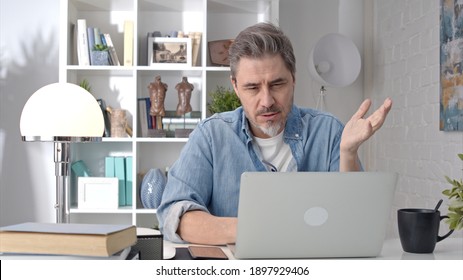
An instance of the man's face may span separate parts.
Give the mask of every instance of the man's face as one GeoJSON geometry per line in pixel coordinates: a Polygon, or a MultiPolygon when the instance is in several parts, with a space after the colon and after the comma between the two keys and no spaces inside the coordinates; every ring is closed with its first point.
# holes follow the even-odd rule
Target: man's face
{"type": "Polygon", "coordinates": [[[241,58],[236,70],[236,81],[232,81],[233,87],[241,102],[247,118],[250,123],[252,132],[256,137],[263,138],[269,138],[277,135],[284,129],[287,117],[291,109],[293,101],[295,81],[290,71],[286,68],[283,60],[280,55],[275,55],[257,59],[251,58],[241,58]]]}

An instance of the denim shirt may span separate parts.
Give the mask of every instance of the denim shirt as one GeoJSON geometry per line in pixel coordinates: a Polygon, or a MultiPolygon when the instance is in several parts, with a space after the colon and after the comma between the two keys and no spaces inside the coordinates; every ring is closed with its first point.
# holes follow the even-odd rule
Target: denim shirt
{"type": "MultiPolygon", "coordinates": [[[[199,210],[205,211],[215,216],[228,217],[237,217],[241,173],[248,171],[267,171],[266,165],[262,163],[259,152],[255,150],[249,124],[241,107],[233,111],[216,114],[202,121],[191,134],[178,159],[171,168],[160,205],[157,210],[157,214],[160,224],[160,228],[165,238],[174,242],[184,242],[176,233],[180,218],[186,211],[199,210]]],[[[284,137],[284,142],[289,145],[296,164],[296,171],[339,171],[340,146],[341,136],[344,127],[342,123],[330,114],[306,108],[299,108],[293,105],[285,126],[284,137]]]]}

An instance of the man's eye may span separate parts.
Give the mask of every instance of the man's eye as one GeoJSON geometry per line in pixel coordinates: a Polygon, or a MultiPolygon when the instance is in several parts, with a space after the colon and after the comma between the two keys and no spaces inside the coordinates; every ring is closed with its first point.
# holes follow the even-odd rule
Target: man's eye
{"type": "Polygon", "coordinates": [[[258,89],[258,87],[256,86],[248,86],[250,87],[246,87],[245,90],[248,91],[252,91],[250,92],[254,91],[257,91],[258,89]]]}
{"type": "Polygon", "coordinates": [[[286,84],[284,83],[279,83],[275,84],[273,84],[270,86],[274,89],[277,89],[282,87],[286,84]]]}

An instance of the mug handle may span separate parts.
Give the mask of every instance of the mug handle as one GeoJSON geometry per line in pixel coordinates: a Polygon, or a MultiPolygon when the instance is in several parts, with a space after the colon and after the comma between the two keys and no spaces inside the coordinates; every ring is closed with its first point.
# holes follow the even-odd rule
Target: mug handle
{"type": "MultiPolygon", "coordinates": [[[[437,242],[441,241],[450,236],[454,231],[455,230],[450,230],[448,233],[443,236],[438,236],[437,238],[437,242]]],[[[446,216],[440,216],[440,221],[446,218],[450,218],[449,217],[445,215],[446,216]]]]}

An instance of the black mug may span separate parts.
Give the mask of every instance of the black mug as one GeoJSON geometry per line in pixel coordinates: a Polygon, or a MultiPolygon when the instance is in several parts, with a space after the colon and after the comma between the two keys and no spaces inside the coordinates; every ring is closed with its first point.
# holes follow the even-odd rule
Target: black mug
{"type": "Polygon", "coordinates": [[[431,209],[399,209],[397,213],[399,234],[402,247],[405,252],[414,253],[433,253],[436,243],[443,240],[452,234],[453,230],[451,230],[443,236],[439,236],[439,226],[441,220],[448,218],[448,216],[441,216],[439,211],[431,209]]]}

